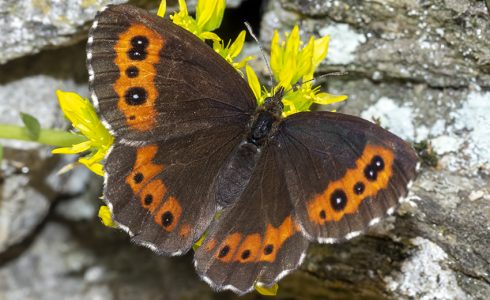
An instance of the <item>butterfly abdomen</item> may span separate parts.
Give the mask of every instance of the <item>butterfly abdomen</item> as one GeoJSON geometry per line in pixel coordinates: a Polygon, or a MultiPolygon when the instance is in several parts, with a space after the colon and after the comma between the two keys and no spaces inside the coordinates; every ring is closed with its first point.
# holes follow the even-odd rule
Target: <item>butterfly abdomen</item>
{"type": "Polygon", "coordinates": [[[280,118],[268,110],[259,109],[252,117],[249,124],[251,124],[247,130],[246,136],[241,144],[230,154],[225,163],[218,176],[216,187],[217,198],[218,204],[222,207],[226,207],[237,201],[247,186],[259,159],[261,155],[261,148],[266,147],[266,144],[272,140],[275,132],[277,131],[277,125],[280,118]]]}
{"type": "Polygon", "coordinates": [[[221,207],[226,207],[234,203],[238,200],[248,184],[254,170],[261,154],[259,148],[255,144],[247,142],[243,142],[231,153],[218,175],[215,188],[216,190],[216,200],[221,207]]]}

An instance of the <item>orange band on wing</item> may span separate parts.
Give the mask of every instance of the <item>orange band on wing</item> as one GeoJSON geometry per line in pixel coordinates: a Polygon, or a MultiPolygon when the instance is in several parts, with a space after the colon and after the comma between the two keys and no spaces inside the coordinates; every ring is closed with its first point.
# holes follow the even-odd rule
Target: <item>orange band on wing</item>
{"type": "Polygon", "coordinates": [[[126,31],[119,35],[119,39],[114,48],[116,55],[114,62],[119,69],[120,75],[113,86],[114,89],[119,98],[117,105],[119,110],[123,113],[127,124],[134,129],[140,131],[146,131],[153,128],[156,120],[156,115],[155,104],[158,94],[154,80],[157,73],[155,66],[160,61],[160,52],[164,46],[164,40],[161,35],[149,28],[141,24],[133,24],[126,31]]]}
{"type": "Polygon", "coordinates": [[[157,146],[151,145],[138,148],[136,152],[136,159],[134,165],[131,170],[130,174],[126,178],[126,182],[131,188],[131,189],[136,196],[144,185],[145,186],[151,179],[164,170],[164,166],[160,164],[156,164],[152,162],[152,161],[156,154],[158,149],[157,146]]]}
{"type": "Polygon", "coordinates": [[[161,202],[164,198],[167,192],[167,189],[162,180],[156,179],[149,182],[142,190],[140,194],[140,200],[142,207],[146,208],[153,214],[161,202]]]}
{"type": "Polygon", "coordinates": [[[192,228],[190,224],[186,223],[181,225],[179,230],[179,234],[184,237],[188,237],[192,230],[192,228]]]}
{"type": "Polygon", "coordinates": [[[208,240],[204,247],[205,250],[209,252],[210,251],[214,249],[216,245],[216,241],[215,239],[212,239],[208,240]]]}
{"type": "Polygon", "coordinates": [[[180,204],[176,198],[171,195],[162,205],[158,212],[155,216],[155,222],[163,227],[167,231],[172,231],[177,224],[180,218],[182,212],[182,208],[180,204]]]}
{"type": "MultiPolygon", "coordinates": [[[[166,231],[173,231],[177,224],[182,213],[182,208],[177,198],[170,195],[165,182],[160,178],[155,179],[156,176],[164,171],[164,165],[154,163],[153,160],[157,153],[158,147],[154,145],[150,145],[137,148],[135,162],[130,172],[125,180],[132,190],[134,195],[139,201],[142,207],[150,211],[154,218],[155,222],[161,226],[166,231]]],[[[183,237],[187,237],[191,232],[191,228],[188,223],[186,227],[183,225],[180,229],[180,233],[183,237]]]]}
{"type": "Polygon", "coordinates": [[[260,247],[261,243],[261,235],[257,233],[251,234],[246,236],[240,246],[236,254],[234,259],[235,261],[246,262],[254,261],[259,254],[260,247]]]}
{"type": "MultiPolygon", "coordinates": [[[[259,233],[254,233],[243,237],[240,233],[234,233],[227,236],[215,253],[214,257],[223,262],[237,262],[241,263],[260,262],[274,262],[278,253],[285,241],[299,231],[299,226],[293,220],[291,216],[288,216],[279,227],[275,227],[270,224],[267,225],[265,232],[263,236],[259,233]]],[[[214,248],[216,241],[212,239],[204,245],[207,252],[214,248]]]]}
{"type": "Polygon", "coordinates": [[[281,248],[284,242],[294,234],[299,231],[299,227],[293,220],[291,216],[288,216],[278,228],[275,228],[270,224],[267,226],[264,239],[261,248],[260,255],[257,260],[260,261],[270,262],[274,262],[276,258],[277,254],[281,248]]]}
{"type": "Polygon", "coordinates": [[[229,235],[228,235],[218,248],[215,254],[216,258],[223,262],[231,262],[234,257],[234,253],[236,252],[238,244],[239,244],[242,239],[242,235],[239,233],[234,233],[229,235]]]}
{"type": "Polygon", "coordinates": [[[364,199],[375,196],[379,192],[387,187],[392,174],[392,170],[394,158],[393,152],[389,149],[380,146],[368,145],[365,148],[361,157],[357,159],[355,167],[347,170],[343,177],[333,182],[329,183],[324,192],[314,197],[307,205],[308,214],[311,221],[318,224],[323,224],[328,221],[339,221],[346,214],[351,214],[356,212],[364,199]]]}

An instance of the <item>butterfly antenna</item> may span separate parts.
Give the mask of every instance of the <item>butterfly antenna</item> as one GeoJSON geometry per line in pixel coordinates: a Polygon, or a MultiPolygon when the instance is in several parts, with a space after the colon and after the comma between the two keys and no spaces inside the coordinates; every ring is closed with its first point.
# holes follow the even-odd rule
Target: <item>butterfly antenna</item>
{"type": "Polygon", "coordinates": [[[319,79],[332,76],[343,76],[348,74],[348,72],[346,71],[334,71],[336,72],[332,72],[320,75],[316,77],[306,81],[299,83],[294,84],[291,89],[290,89],[284,93],[287,93],[292,90],[296,91],[300,86],[306,83],[318,80],[319,79]]]}
{"type": "Polygon", "coordinates": [[[270,66],[269,62],[265,54],[265,52],[260,41],[258,39],[253,32],[253,31],[249,23],[248,22],[244,22],[245,26],[246,26],[249,33],[252,37],[257,43],[259,47],[263,58],[266,63],[269,72],[270,82],[270,86],[273,87],[274,80],[273,79],[272,70],[270,66]]]}

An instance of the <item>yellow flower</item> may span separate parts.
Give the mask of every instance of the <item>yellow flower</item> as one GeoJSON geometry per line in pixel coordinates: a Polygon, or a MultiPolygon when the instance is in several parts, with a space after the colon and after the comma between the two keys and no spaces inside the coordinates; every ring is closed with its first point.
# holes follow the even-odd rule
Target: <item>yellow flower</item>
{"type": "MultiPolygon", "coordinates": [[[[217,35],[211,32],[219,27],[221,23],[226,5],[226,0],[205,0],[207,1],[199,0],[196,9],[196,19],[189,15],[185,0],[179,0],[179,12],[175,12],[170,18],[173,22],[175,24],[189,31],[204,41],[208,39],[216,42],[221,40],[217,35]]],[[[162,17],[165,15],[166,5],[166,0],[162,0],[159,8],[158,15],[162,17]]]]}
{"type": "Polygon", "coordinates": [[[193,246],[194,247],[192,247],[194,251],[198,251],[196,250],[203,245],[201,244],[204,242],[206,235],[206,231],[193,246]]]}
{"type": "MultiPolygon", "coordinates": [[[[229,41],[226,45],[220,37],[212,31],[218,28],[221,24],[226,4],[226,0],[199,0],[196,9],[196,19],[189,15],[185,0],[179,0],[179,11],[170,16],[173,23],[189,31],[202,40],[211,40],[213,43],[213,49],[225,59],[229,63],[238,70],[244,67],[249,60],[254,57],[249,56],[237,62],[233,61],[240,53],[243,47],[246,32],[242,31],[234,42],[229,41]]],[[[165,15],[166,5],[166,0],[162,0],[157,14],[162,17],[165,15]]]]}
{"type": "Polygon", "coordinates": [[[255,285],[255,290],[259,293],[266,296],[276,296],[279,288],[278,284],[276,283],[270,287],[268,287],[264,285],[259,282],[258,281],[255,285]]]}
{"type": "Polygon", "coordinates": [[[108,227],[115,228],[117,227],[112,218],[112,216],[109,207],[108,207],[104,205],[99,208],[99,210],[98,215],[101,221],[104,225],[108,227]]]}
{"type": "Polygon", "coordinates": [[[281,86],[287,89],[297,82],[301,79],[304,81],[312,79],[316,68],[326,56],[328,51],[329,35],[318,39],[311,37],[308,43],[300,50],[301,43],[298,26],[295,26],[290,34],[288,32],[286,41],[280,41],[279,33],[275,30],[271,43],[271,67],[275,78],[281,86]]]}
{"type": "Polygon", "coordinates": [[[213,49],[219,54],[230,64],[236,69],[239,70],[246,65],[248,61],[254,58],[253,56],[248,56],[244,58],[238,62],[234,62],[234,59],[239,55],[243,48],[244,44],[246,33],[243,29],[240,33],[234,42],[229,41],[227,46],[224,46],[224,42],[222,40],[213,42],[213,49]]]}
{"type": "Polygon", "coordinates": [[[329,36],[327,36],[317,39],[311,37],[307,44],[301,48],[301,43],[298,26],[295,26],[291,33],[286,34],[287,38],[286,41],[280,41],[279,32],[275,31],[271,42],[271,67],[273,75],[278,83],[271,91],[261,88],[256,75],[252,69],[247,66],[246,71],[249,85],[253,91],[257,99],[259,105],[263,104],[264,99],[274,94],[274,90],[282,86],[286,91],[282,101],[284,105],[283,116],[287,116],[291,114],[303,111],[308,111],[311,105],[314,103],[325,105],[345,100],[348,97],[344,95],[333,95],[326,93],[320,91],[319,87],[314,87],[311,81],[314,77],[314,71],[326,56],[328,51],[329,36]]]}
{"type": "Polygon", "coordinates": [[[51,153],[58,154],[75,154],[89,151],[89,154],[79,159],[79,162],[83,164],[92,171],[98,175],[103,176],[103,171],[101,162],[105,157],[113,142],[113,138],[108,131],[103,125],[99,119],[92,105],[87,99],[83,99],[80,95],[72,92],[64,92],[58,89],[56,92],[60,106],[65,115],[71,122],[74,128],[76,129],[87,138],[87,141],[68,147],[54,149],[51,153]]]}

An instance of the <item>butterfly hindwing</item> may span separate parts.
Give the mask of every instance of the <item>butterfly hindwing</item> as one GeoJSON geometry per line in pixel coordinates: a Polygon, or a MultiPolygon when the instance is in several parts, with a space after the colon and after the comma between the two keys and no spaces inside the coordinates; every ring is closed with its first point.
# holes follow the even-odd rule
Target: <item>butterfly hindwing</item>
{"type": "Polygon", "coordinates": [[[230,154],[240,141],[244,130],[241,126],[230,126],[217,129],[200,131],[184,139],[174,139],[161,143],[149,144],[142,146],[133,146],[116,142],[105,163],[106,181],[104,196],[112,209],[113,217],[119,226],[130,232],[133,241],[151,248],[159,253],[176,255],[187,251],[202,234],[211,221],[217,209],[217,205],[213,191],[215,177],[221,166],[221,162],[230,154]]]}
{"type": "Polygon", "coordinates": [[[279,137],[284,147],[286,177],[290,193],[294,203],[296,217],[307,237],[320,242],[330,243],[354,237],[388,213],[392,212],[397,204],[406,196],[409,186],[416,174],[417,158],[413,149],[401,139],[371,122],[356,117],[338,113],[322,112],[296,113],[281,122],[279,137]]]}
{"type": "Polygon", "coordinates": [[[304,256],[308,243],[301,233],[300,228],[293,218],[293,207],[287,188],[278,147],[270,144],[264,150],[247,187],[242,195],[236,203],[222,211],[219,218],[211,225],[201,247],[195,252],[195,263],[198,274],[217,290],[229,289],[239,294],[245,293],[251,290],[256,282],[260,282],[267,286],[272,285],[289,272],[297,268],[304,256]]]}
{"type": "Polygon", "coordinates": [[[98,14],[90,31],[87,49],[87,61],[92,98],[98,105],[100,113],[112,130],[113,134],[123,142],[143,144],[185,136],[204,129],[240,123],[246,124],[256,107],[254,95],[235,69],[207,45],[192,34],[169,21],[141,9],[127,5],[110,6],[98,14]]]}

